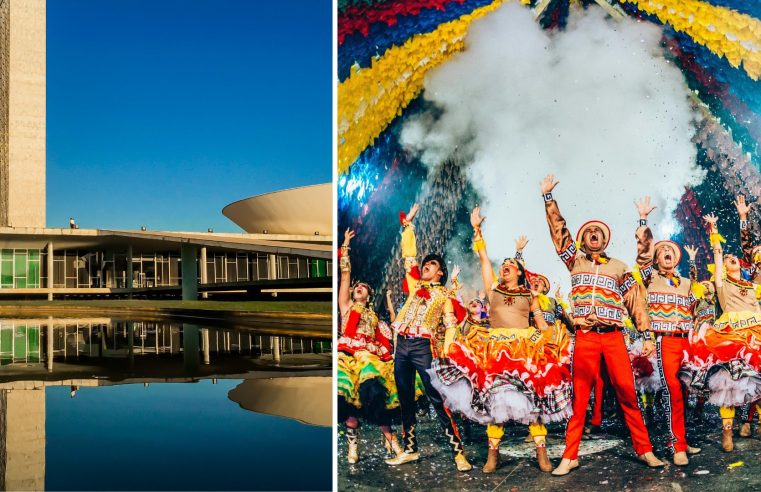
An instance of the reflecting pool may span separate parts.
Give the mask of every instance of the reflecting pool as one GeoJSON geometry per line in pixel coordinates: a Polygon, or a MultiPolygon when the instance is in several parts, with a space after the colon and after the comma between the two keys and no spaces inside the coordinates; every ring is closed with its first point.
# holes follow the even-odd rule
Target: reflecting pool
{"type": "Polygon", "coordinates": [[[164,321],[47,318],[41,319],[0,319],[0,490],[326,490],[331,488],[331,340],[266,334],[266,330],[229,329],[164,321]]]}

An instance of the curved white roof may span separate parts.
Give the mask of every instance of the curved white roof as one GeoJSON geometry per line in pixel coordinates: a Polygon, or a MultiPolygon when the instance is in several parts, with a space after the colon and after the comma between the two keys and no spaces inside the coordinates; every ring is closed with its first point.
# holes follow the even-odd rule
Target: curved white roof
{"type": "Polygon", "coordinates": [[[330,236],[332,232],[332,185],[327,183],[290,189],[263,194],[234,202],[223,208],[222,213],[248,233],[261,234],[265,231],[270,234],[311,235],[330,236]]]}

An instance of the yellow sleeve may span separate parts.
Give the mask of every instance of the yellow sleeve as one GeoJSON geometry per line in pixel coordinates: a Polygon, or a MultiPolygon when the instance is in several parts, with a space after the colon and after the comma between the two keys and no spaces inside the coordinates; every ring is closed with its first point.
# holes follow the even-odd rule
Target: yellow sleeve
{"type": "Polygon", "coordinates": [[[417,257],[416,242],[416,238],[413,226],[408,226],[403,229],[401,240],[401,252],[403,258],[413,258],[417,257]]]}

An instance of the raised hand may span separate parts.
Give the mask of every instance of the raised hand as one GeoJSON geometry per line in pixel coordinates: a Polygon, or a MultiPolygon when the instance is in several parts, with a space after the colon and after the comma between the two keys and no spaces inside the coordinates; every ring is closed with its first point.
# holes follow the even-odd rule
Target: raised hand
{"type": "Polygon", "coordinates": [[[710,227],[711,233],[716,232],[717,228],[717,224],[718,218],[716,215],[712,214],[708,214],[703,216],[703,220],[704,219],[706,223],[708,223],[710,227]]]}
{"type": "Polygon", "coordinates": [[[523,251],[529,241],[525,235],[521,235],[520,237],[515,240],[516,250],[516,251],[521,252],[523,251]]]}
{"type": "Polygon", "coordinates": [[[480,206],[476,206],[473,210],[470,217],[470,221],[473,228],[475,229],[479,228],[486,217],[481,217],[480,212],[480,206]]]}
{"type": "Polygon", "coordinates": [[[752,206],[746,203],[744,195],[738,195],[734,203],[736,207],[739,216],[741,220],[747,220],[748,213],[749,213],[752,206]]]}
{"type": "Polygon", "coordinates": [[[555,180],[555,175],[547,175],[540,184],[542,193],[543,194],[551,193],[552,191],[559,182],[555,180]]]}
{"type": "Polygon", "coordinates": [[[411,208],[406,217],[407,222],[412,222],[414,218],[418,212],[420,208],[419,204],[415,203],[411,208]]]}
{"type": "Polygon", "coordinates": [[[352,230],[349,228],[347,228],[344,235],[343,247],[348,247],[352,238],[356,237],[356,232],[352,230]]]}
{"type": "Polygon", "coordinates": [[[641,219],[647,219],[648,216],[657,206],[651,205],[650,200],[651,200],[649,196],[646,196],[634,202],[639,214],[641,219]]]}
{"type": "Polygon", "coordinates": [[[556,288],[555,290],[554,297],[559,300],[562,299],[562,295],[561,288],[560,284],[556,284],[556,288]]]}
{"type": "Polygon", "coordinates": [[[454,265],[454,268],[453,266],[451,277],[453,281],[458,278],[459,274],[461,271],[461,267],[458,265],[454,265]]]}
{"type": "Polygon", "coordinates": [[[694,261],[696,257],[698,249],[694,246],[689,245],[685,245],[684,248],[687,252],[689,256],[689,259],[694,261]]]}

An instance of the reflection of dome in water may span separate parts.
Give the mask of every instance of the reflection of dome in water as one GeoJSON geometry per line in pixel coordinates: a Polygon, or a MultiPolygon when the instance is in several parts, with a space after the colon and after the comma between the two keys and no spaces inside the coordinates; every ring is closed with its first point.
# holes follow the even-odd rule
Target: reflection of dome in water
{"type": "Polygon", "coordinates": [[[246,380],[229,392],[228,397],[237,403],[243,408],[254,412],[284,417],[294,419],[307,424],[327,427],[332,425],[332,377],[290,377],[281,378],[246,380]]]}

